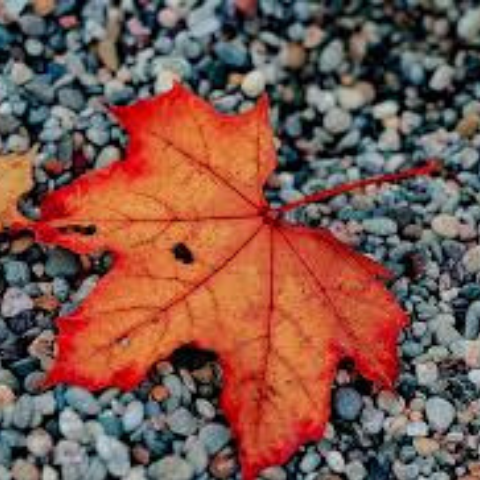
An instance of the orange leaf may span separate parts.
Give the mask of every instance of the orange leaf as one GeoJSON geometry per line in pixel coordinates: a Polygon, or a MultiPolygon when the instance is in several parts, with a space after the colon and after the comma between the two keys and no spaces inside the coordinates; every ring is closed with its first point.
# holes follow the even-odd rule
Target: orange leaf
{"type": "Polygon", "coordinates": [[[34,150],[28,153],[23,155],[18,155],[14,154],[5,156],[0,156],[0,229],[10,225],[15,221],[22,219],[17,211],[17,202],[20,196],[32,188],[31,166],[34,150]]]}
{"type": "Polygon", "coordinates": [[[320,438],[329,415],[331,387],[340,358],[351,356],[364,376],[385,385],[391,385],[397,372],[396,339],[407,318],[379,279],[387,277],[389,273],[379,264],[350,250],[325,230],[313,230],[287,224],[267,205],[262,189],[276,162],[265,97],[251,111],[235,116],[223,116],[178,84],[166,95],[113,110],[131,136],[126,159],[99,172],[94,172],[48,196],[42,207],[42,219],[36,226],[37,238],[83,253],[104,249],[113,252],[115,265],[75,314],[65,317],[59,322],[58,355],[48,383],[71,382],[95,389],[113,385],[127,389],[136,385],[155,361],[169,356],[177,348],[188,343],[217,352],[226,375],[222,403],[238,440],[244,478],[251,479],[264,467],[285,461],[303,442],[320,438]]]}

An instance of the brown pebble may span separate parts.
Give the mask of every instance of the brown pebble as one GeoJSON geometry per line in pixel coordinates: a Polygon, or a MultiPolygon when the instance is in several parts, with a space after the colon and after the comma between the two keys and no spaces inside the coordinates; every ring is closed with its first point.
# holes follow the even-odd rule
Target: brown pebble
{"type": "Polygon", "coordinates": [[[48,370],[51,366],[53,362],[55,355],[55,336],[53,332],[49,330],[45,330],[37,337],[33,341],[29,346],[28,349],[29,354],[34,357],[39,359],[42,367],[44,370],[48,370]]]}
{"type": "Polygon", "coordinates": [[[150,454],[149,450],[142,446],[138,445],[137,445],[133,447],[132,451],[132,455],[134,459],[135,460],[139,463],[143,465],[147,465],[150,461],[150,454]]]}
{"type": "Polygon", "coordinates": [[[12,242],[10,250],[11,252],[12,253],[16,255],[24,253],[29,248],[33,245],[34,242],[33,237],[29,236],[21,236],[21,237],[14,239],[12,242]]]}
{"type": "Polygon", "coordinates": [[[167,388],[162,385],[157,385],[152,388],[152,389],[150,393],[150,398],[155,401],[160,402],[164,401],[165,400],[170,396],[170,394],[167,388]]]}
{"type": "Polygon", "coordinates": [[[52,312],[56,310],[59,306],[60,302],[59,301],[55,296],[51,295],[43,295],[34,299],[34,305],[38,308],[44,310],[48,312],[52,312]]]}
{"type": "Polygon", "coordinates": [[[41,16],[45,16],[48,15],[53,12],[56,6],[56,0],[33,0],[33,8],[36,14],[41,16]]]}
{"type": "Polygon", "coordinates": [[[420,455],[426,457],[431,455],[435,452],[439,450],[440,446],[438,442],[434,439],[426,438],[419,437],[414,439],[413,443],[415,448],[420,455]]]}
{"type": "Polygon", "coordinates": [[[12,479],[17,480],[40,480],[40,472],[38,468],[33,464],[22,459],[17,459],[14,464],[11,471],[12,479]]]}
{"type": "Polygon", "coordinates": [[[283,49],[281,53],[281,59],[284,66],[293,70],[297,70],[303,67],[306,61],[307,56],[305,49],[302,45],[295,43],[288,43],[283,49]]]}
{"type": "Polygon", "coordinates": [[[215,456],[211,462],[210,467],[210,471],[215,478],[222,479],[228,479],[234,472],[237,466],[235,458],[232,452],[220,452],[215,456]]]}
{"type": "Polygon", "coordinates": [[[15,401],[16,397],[14,393],[10,387],[6,385],[0,385],[0,409],[6,406],[11,404],[15,401]]]}
{"type": "Polygon", "coordinates": [[[462,118],[457,125],[455,130],[464,138],[469,138],[473,136],[478,130],[480,125],[480,119],[479,115],[475,113],[471,113],[462,118]]]}

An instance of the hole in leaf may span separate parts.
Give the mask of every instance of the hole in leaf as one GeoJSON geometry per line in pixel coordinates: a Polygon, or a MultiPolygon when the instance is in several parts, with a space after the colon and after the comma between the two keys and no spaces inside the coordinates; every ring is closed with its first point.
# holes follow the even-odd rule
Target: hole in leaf
{"type": "Polygon", "coordinates": [[[194,262],[194,258],[193,254],[189,248],[188,247],[188,246],[183,243],[177,243],[172,247],[172,252],[175,258],[176,259],[181,262],[187,265],[191,264],[194,262]]]}

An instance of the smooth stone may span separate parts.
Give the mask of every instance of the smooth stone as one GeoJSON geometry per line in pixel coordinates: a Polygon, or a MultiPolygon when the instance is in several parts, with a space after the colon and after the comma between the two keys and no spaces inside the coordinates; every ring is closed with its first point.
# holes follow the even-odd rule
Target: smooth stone
{"type": "Polygon", "coordinates": [[[480,272],[480,245],[477,245],[467,250],[462,259],[462,262],[467,272],[473,274],[480,272]]]}
{"type": "Polygon", "coordinates": [[[95,168],[99,169],[104,168],[110,165],[121,158],[121,154],[120,150],[116,147],[112,146],[105,146],[100,152],[96,159],[95,164],[95,168]]]}
{"type": "Polygon", "coordinates": [[[15,287],[12,287],[7,289],[4,293],[0,311],[3,317],[7,318],[11,318],[16,316],[26,311],[32,310],[34,306],[33,300],[25,293],[21,290],[15,287]]]}
{"type": "Polygon", "coordinates": [[[334,473],[343,473],[345,470],[345,461],[342,455],[339,451],[329,451],[326,455],[326,460],[327,464],[334,473]]]}
{"type": "Polygon", "coordinates": [[[365,219],[362,223],[364,230],[368,233],[375,235],[387,237],[396,234],[398,230],[398,226],[395,221],[387,217],[376,217],[378,218],[365,219]]]}
{"type": "Polygon", "coordinates": [[[266,84],[266,79],[262,72],[258,70],[253,70],[244,76],[241,86],[242,90],[245,95],[252,98],[256,98],[264,92],[266,84]]]}
{"type": "Polygon", "coordinates": [[[352,118],[350,114],[346,111],[340,108],[334,107],[327,112],[323,119],[323,125],[326,130],[330,133],[335,134],[340,134],[348,131],[350,127],[352,122],[352,118]]]}
{"type": "Polygon", "coordinates": [[[193,467],[181,457],[174,455],[169,455],[159,460],[151,465],[148,470],[149,476],[152,480],[190,480],[194,478],[195,473],[193,467]]]}
{"type": "Polygon", "coordinates": [[[63,436],[68,440],[81,441],[85,439],[85,432],[86,434],[85,426],[82,420],[78,414],[74,410],[67,408],[60,412],[59,419],[59,429],[63,436]]]}
{"type": "Polygon", "coordinates": [[[54,248],[49,251],[47,255],[47,260],[45,266],[45,272],[50,278],[61,277],[70,278],[76,276],[80,270],[80,263],[77,256],[65,249],[61,248],[54,248]]]}
{"type": "Polygon", "coordinates": [[[108,472],[113,476],[117,478],[123,478],[129,473],[131,466],[130,458],[128,448],[120,441],[112,437],[105,435],[101,435],[97,438],[96,445],[96,450],[99,455],[104,461],[107,467],[108,472]]]}
{"type": "Polygon", "coordinates": [[[457,32],[458,36],[469,43],[474,44],[480,44],[480,7],[467,9],[462,15],[457,25],[457,32]]]}
{"type": "Polygon", "coordinates": [[[27,284],[30,280],[30,271],[28,265],[24,262],[15,260],[11,260],[3,263],[3,269],[4,277],[8,284],[12,286],[21,287],[27,284]]]}
{"type": "Polygon", "coordinates": [[[87,415],[91,416],[96,415],[100,412],[101,407],[97,399],[88,391],[80,387],[69,387],[65,393],[65,399],[68,404],[74,409],[78,412],[87,415]]]}
{"type": "Polygon", "coordinates": [[[192,434],[196,431],[198,427],[197,422],[195,418],[190,411],[183,407],[180,407],[167,416],[166,421],[169,427],[172,432],[178,435],[184,436],[188,436],[192,434]]]}
{"type": "Polygon", "coordinates": [[[466,339],[472,340],[476,339],[480,332],[480,301],[476,301],[471,303],[468,308],[466,313],[465,322],[465,330],[464,335],[466,339]]]}
{"type": "Polygon", "coordinates": [[[23,430],[28,428],[31,424],[34,417],[35,410],[35,406],[33,398],[26,394],[20,397],[14,406],[13,417],[13,423],[18,429],[23,430]]]}
{"type": "Polygon", "coordinates": [[[432,220],[431,225],[433,231],[440,236],[446,238],[452,239],[457,237],[459,233],[459,223],[456,217],[448,214],[440,214],[435,216],[432,220]]]}
{"type": "Polygon", "coordinates": [[[123,427],[126,432],[131,432],[138,428],[142,424],[144,417],[144,407],[141,401],[131,401],[127,406],[123,415],[122,420],[123,427]]]}
{"type": "Polygon", "coordinates": [[[430,397],[425,404],[425,412],[429,424],[435,431],[444,432],[451,426],[455,418],[456,414],[454,406],[448,401],[440,397],[430,397]]]}
{"type": "Polygon", "coordinates": [[[335,411],[341,419],[351,421],[355,420],[359,415],[363,406],[363,401],[361,396],[354,388],[348,387],[339,387],[334,395],[333,406],[335,411]]]}
{"type": "Polygon", "coordinates": [[[36,457],[41,458],[45,457],[52,451],[53,447],[53,442],[52,438],[49,433],[44,430],[39,428],[34,430],[29,433],[26,439],[26,444],[28,451],[36,457]]]}
{"type": "Polygon", "coordinates": [[[207,451],[210,455],[214,455],[224,448],[231,440],[231,433],[229,429],[225,426],[220,424],[212,423],[213,424],[208,424],[202,427],[199,432],[199,437],[202,443],[205,447],[207,451]]]}
{"type": "Polygon", "coordinates": [[[204,446],[200,440],[196,437],[190,437],[185,444],[185,455],[186,459],[194,468],[197,475],[201,474],[206,470],[208,466],[209,458],[206,450],[204,446]]]}

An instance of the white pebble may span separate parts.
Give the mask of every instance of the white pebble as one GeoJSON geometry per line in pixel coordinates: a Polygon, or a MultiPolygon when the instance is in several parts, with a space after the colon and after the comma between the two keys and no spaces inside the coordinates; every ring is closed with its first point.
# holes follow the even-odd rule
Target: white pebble
{"type": "Polygon", "coordinates": [[[265,89],[266,83],[265,77],[261,71],[257,70],[253,70],[244,76],[241,86],[243,93],[247,96],[253,98],[257,97],[263,93],[265,89]]]}

